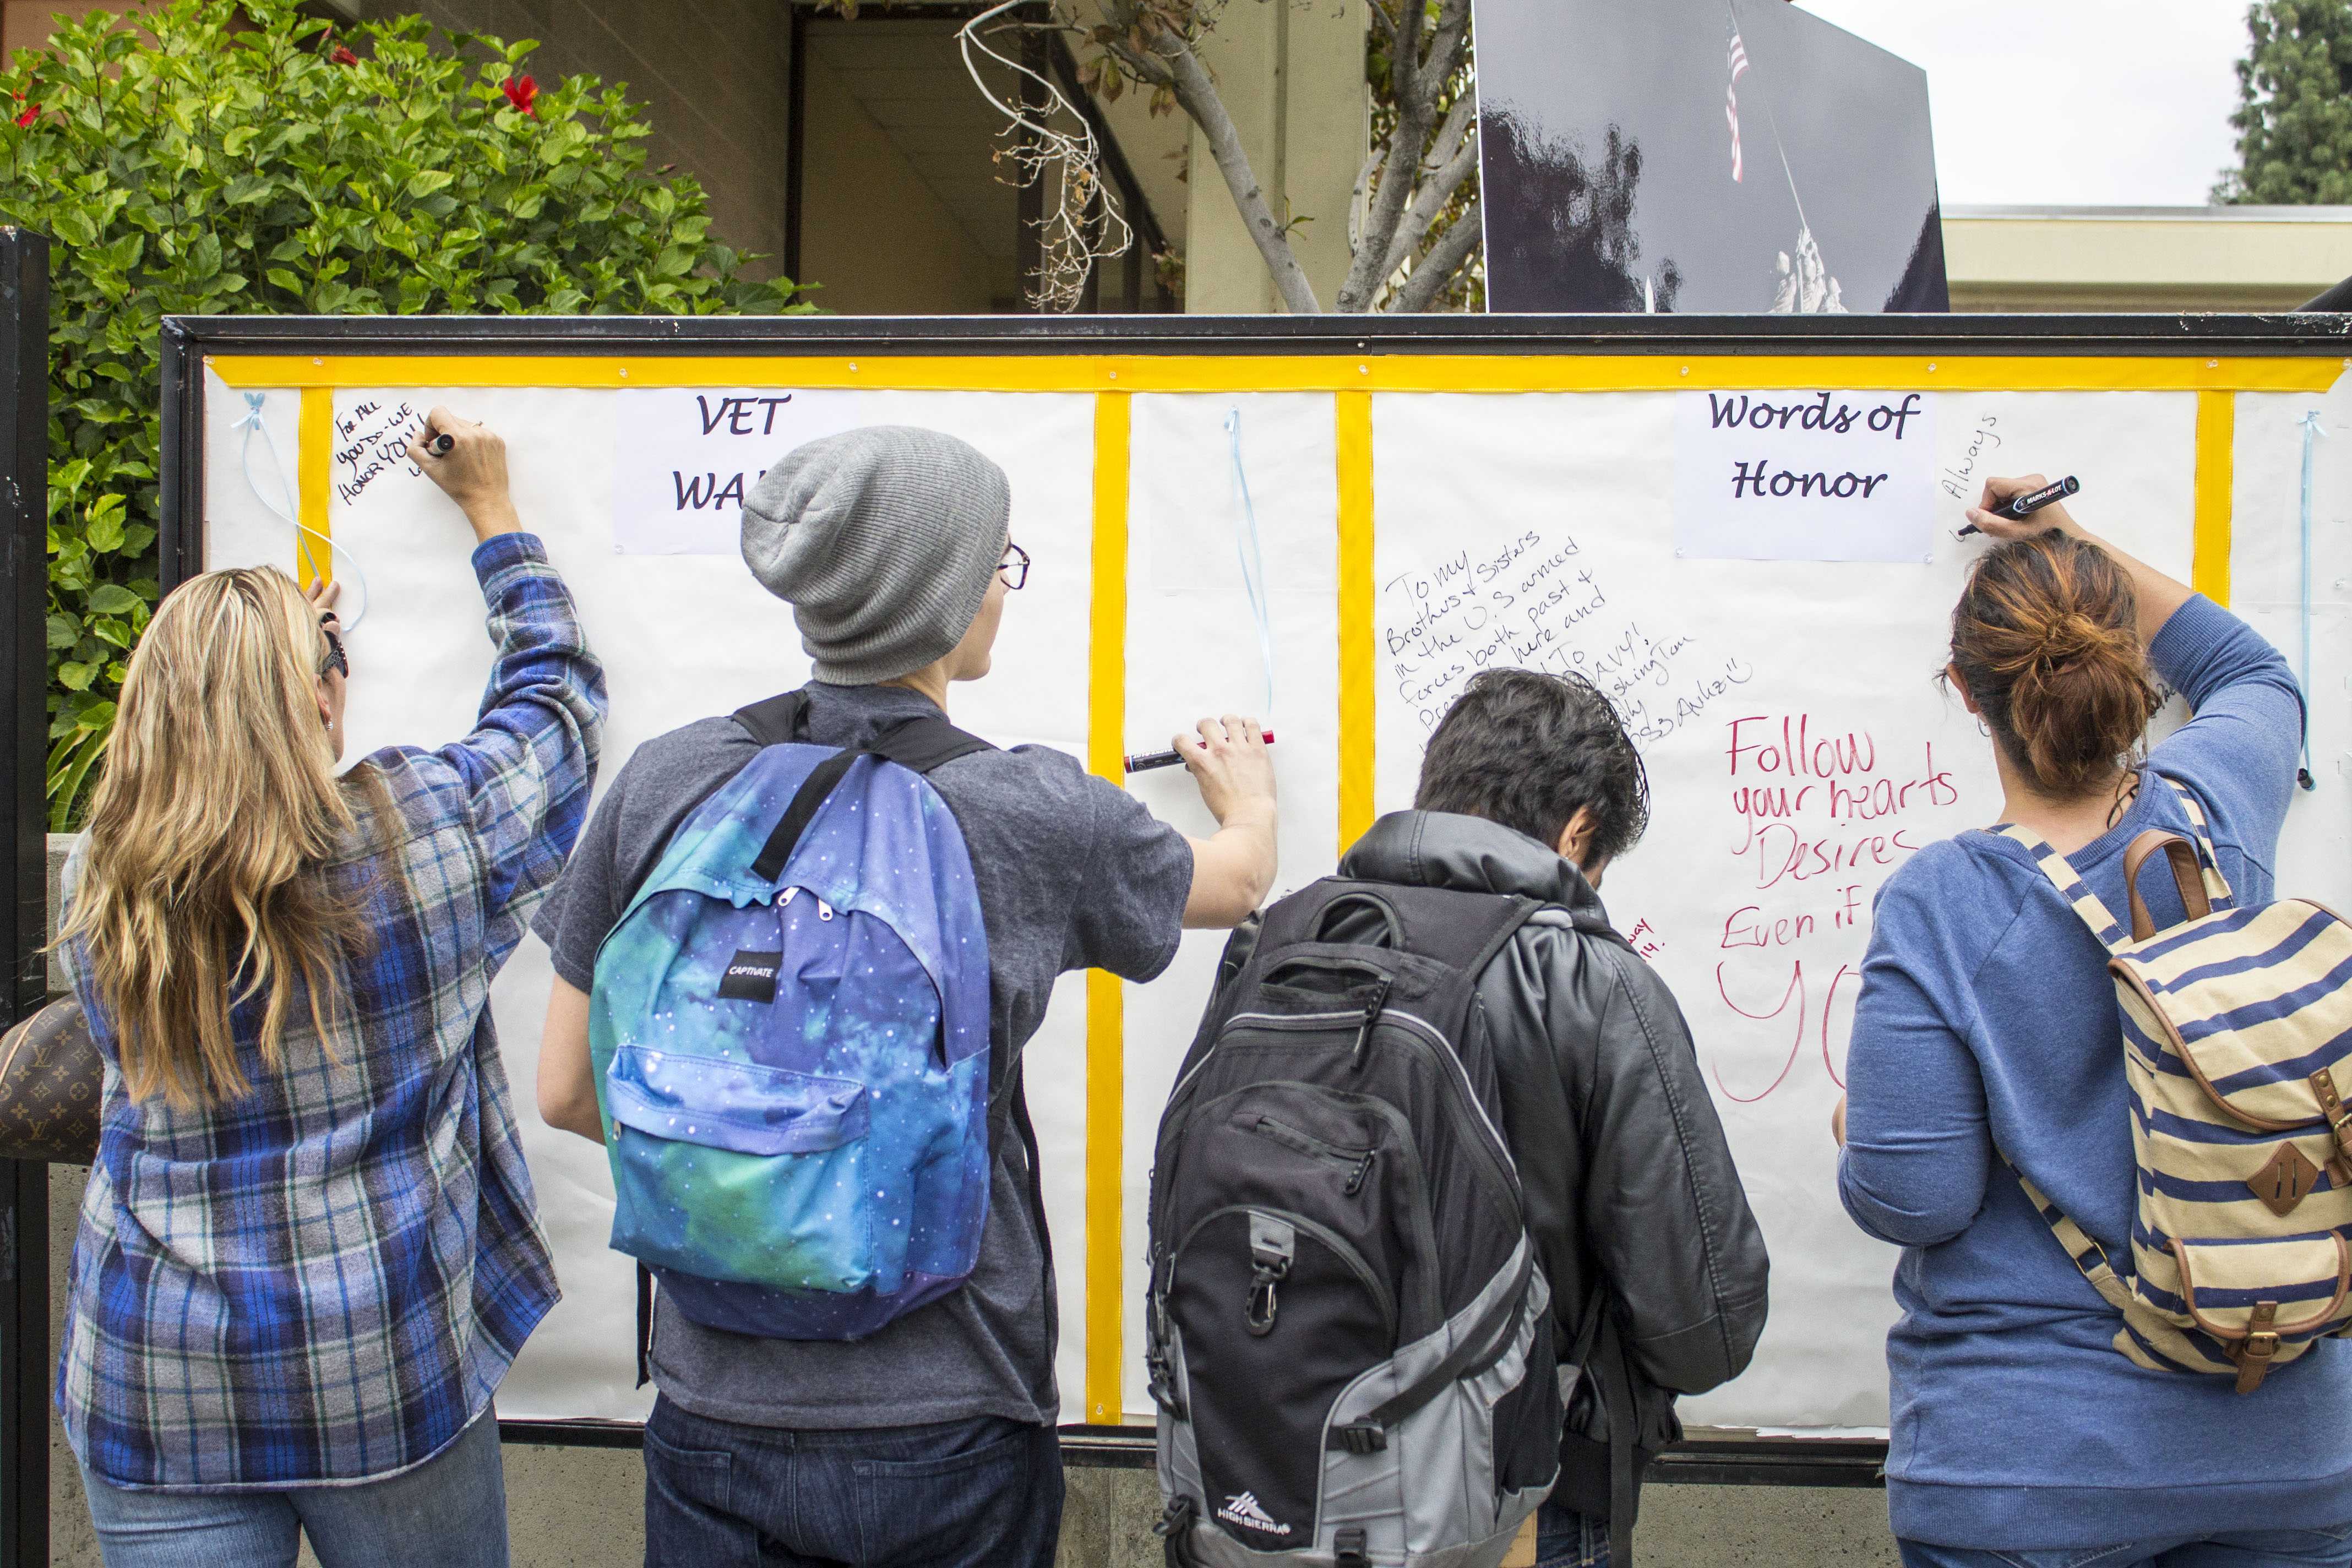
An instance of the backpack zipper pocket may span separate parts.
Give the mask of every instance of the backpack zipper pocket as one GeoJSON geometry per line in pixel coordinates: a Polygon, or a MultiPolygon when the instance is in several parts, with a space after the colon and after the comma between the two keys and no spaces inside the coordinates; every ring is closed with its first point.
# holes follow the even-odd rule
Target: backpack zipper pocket
{"type": "Polygon", "coordinates": [[[1391,1292],[1353,1245],[1329,1227],[1297,1212],[1252,1205],[1233,1205],[1221,1207],[1196,1220],[1176,1249],[1169,1267],[1169,1289],[1173,1291],[1175,1276],[1191,1244],[1204,1227],[1223,1217],[1235,1214],[1267,1216],[1288,1226],[1299,1236],[1312,1239],[1337,1258],[1358,1279],[1379,1309],[1386,1342],[1394,1345],[1397,1331],[1397,1310],[1391,1292]]]}
{"type": "Polygon", "coordinates": [[[1477,1098],[1462,1061],[1439,1030],[1416,1016],[1393,1008],[1382,1016],[1400,1024],[1425,1055],[1434,1058],[1439,1077],[1445,1082],[1455,1121],[1465,1133],[1508,1203],[1515,1223],[1525,1224],[1524,1193],[1507,1141],[1477,1098]]]}
{"type": "Polygon", "coordinates": [[[1344,1194],[1354,1197],[1363,1187],[1377,1161],[1377,1151],[1370,1148],[1352,1148],[1331,1143],[1268,1115],[1238,1110],[1231,1119],[1234,1126],[1269,1139],[1304,1155],[1335,1166],[1345,1174],[1344,1194]]]}

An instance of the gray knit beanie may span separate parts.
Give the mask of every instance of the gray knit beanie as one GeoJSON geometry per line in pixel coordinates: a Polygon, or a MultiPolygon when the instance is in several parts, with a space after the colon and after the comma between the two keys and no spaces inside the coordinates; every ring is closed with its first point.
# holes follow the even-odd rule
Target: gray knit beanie
{"type": "Polygon", "coordinates": [[[907,426],[867,426],[811,441],[793,449],[761,476],[744,506],[740,551],[752,574],[770,592],[791,603],[817,679],[843,685],[877,684],[928,665],[950,652],[976,618],[1008,542],[1010,488],[1002,468],[970,445],[942,432],[907,426]]]}

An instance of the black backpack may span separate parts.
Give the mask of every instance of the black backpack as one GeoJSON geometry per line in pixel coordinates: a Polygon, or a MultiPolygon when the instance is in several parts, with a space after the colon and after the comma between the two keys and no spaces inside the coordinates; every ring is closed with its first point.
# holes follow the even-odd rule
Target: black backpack
{"type": "Polygon", "coordinates": [[[1521,898],[1325,879],[1269,908],[1254,951],[1217,990],[1161,1119],[1152,1174],[1148,1363],[1159,1418],[1163,1534],[1171,1565],[1286,1559],[1349,1568],[1440,1561],[1470,1568],[1497,1563],[1556,1479],[1562,1421],[1548,1295],[1500,1114],[1495,1069],[1475,994],[1476,977],[1538,904],[1521,898]],[[1385,931],[1381,944],[1324,942],[1335,915],[1369,905],[1385,931]]]}

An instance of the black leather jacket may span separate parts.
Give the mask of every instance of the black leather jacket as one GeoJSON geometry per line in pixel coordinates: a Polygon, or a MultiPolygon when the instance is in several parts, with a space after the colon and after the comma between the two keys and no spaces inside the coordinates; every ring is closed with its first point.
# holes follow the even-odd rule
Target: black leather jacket
{"type": "MultiPolygon", "coordinates": [[[[1648,1457],[1680,1435],[1674,1396],[1707,1391],[1747,1367],[1767,1317],[1768,1259],[1678,1005],[1664,982],[1610,925],[1598,896],[1573,865],[1534,839],[1478,817],[1406,811],[1382,817],[1343,858],[1339,875],[1355,879],[1532,896],[1545,902],[1482,974],[1477,990],[1497,1062],[1506,1126],[1551,1290],[1560,1353],[1567,1357],[1597,1281],[1605,1283],[1637,1413],[1635,1446],[1648,1457]]],[[[1609,1513],[1607,1415],[1586,1381],[1570,1403],[1557,1500],[1598,1516],[1609,1513]]],[[[1341,927],[1336,939],[1369,938],[1341,927]]]]}

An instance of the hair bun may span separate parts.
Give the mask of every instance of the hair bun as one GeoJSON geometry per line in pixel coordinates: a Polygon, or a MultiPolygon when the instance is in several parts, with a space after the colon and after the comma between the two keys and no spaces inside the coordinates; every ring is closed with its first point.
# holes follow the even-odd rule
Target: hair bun
{"type": "Polygon", "coordinates": [[[2035,653],[2036,661],[2054,667],[2070,666],[2112,640],[2112,631],[2076,609],[2055,618],[2045,626],[2035,653]]]}
{"type": "Polygon", "coordinates": [[[2047,533],[2000,544],[1979,559],[1954,614],[1951,665],[2007,753],[2045,795],[2066,800],[2104,786],[2137,745],[2157,705],[2136,623],[2135,603],[2128,577],[2096,544],[2063,534],[2047,533]]]}

